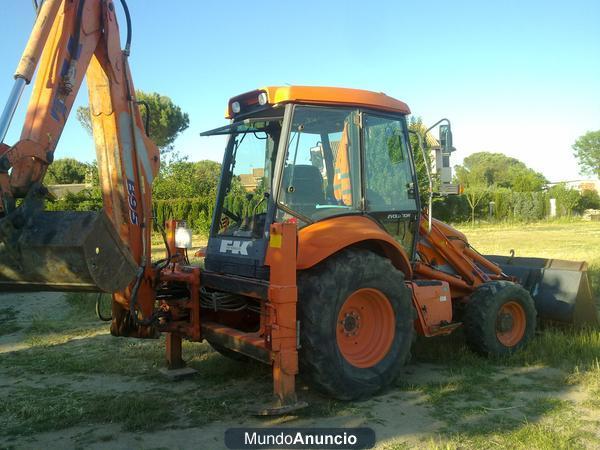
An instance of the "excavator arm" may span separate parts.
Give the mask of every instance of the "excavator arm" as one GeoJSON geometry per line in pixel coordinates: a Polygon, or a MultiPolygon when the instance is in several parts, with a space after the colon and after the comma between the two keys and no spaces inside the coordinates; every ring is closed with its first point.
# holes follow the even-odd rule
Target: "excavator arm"
{"type": "Polygon", "coordinates": [[[0,120],[0,191],[0,290],[9,291],[32,290],[99,291],[114,293],[113,311],[115,334],[131,334],[131,328],[144,327],[136,317],[152,313],[156,272],[151,263],[151,232],[152,226],[151,187],[160,165],[158,148],[145,134],[128,63],[131,38],[131,27],[126,2],[122,0],[128,27],[125,49],[122,51],[115,3],[111,0],[45,0],[40,7],[35,24],[15,75],[15,84],[0,120]],[[55,150],[77,94],[86,75],[89,92],[90,111],[104,207],[100,213],[43,211],[43,203],[47,193],[42,183],[46,170],[53,160],[55,150]],[[33,80],[37,68],[37,72],[20,140],[12,146],[3,142],[23,89],[33,80]],[[132,307],[137,298],[144,299],[132,307]]]}

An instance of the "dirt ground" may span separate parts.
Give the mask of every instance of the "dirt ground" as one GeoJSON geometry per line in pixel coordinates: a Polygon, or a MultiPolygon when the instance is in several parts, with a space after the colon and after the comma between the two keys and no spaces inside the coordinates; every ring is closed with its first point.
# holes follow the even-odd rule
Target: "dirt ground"
{"type": "MultiPolygon", "coordinates": [[[[529,439],[520,434],[555,432],[559,413],[562,420],[577,416],[580,424],[574,433],[547,436],[560,447],[563,438],[586,447],[600,441],[600,418],[592,390],[580,383],[568,383],[568,371],[543,365],[497,366],[464,354],[461,347],[451,357],[457,364],[434,362],[418,358],[405,368],[397,386],[366,402],[351,403],[335,402],[321,397],[303,385],[299,395],[311,405],[297,415],[265,419],[252,416],[258,398],[268,398],[269,383],[268,372],[261,367],[247,371],[243,364],[227,360],[203,344],[197,344],[191,352],[191,365],[200,372],[193,378],[177,382],[166,381],[156,371],[162,364],[162,343],[155,341],[139,344],[109,336],[107,325],[94,322],[90,311],[73,313],[74,306],[60,293],[37,293],[0,296],[1,328],[7,331],[0,336],[0,425],[4,431],[0,437],[0,448],[89,448],[96,449],[223,448],[224,431],[229,427],[282,425],[332,427],[368,426],[375,430],[379,448],[438,448],[478,447],[485,442],[518,447],[529,439]],[[133,398],[148,399],[126,415],[117,410],[133,398]],[[214,403],[202,403],[205,396],[216,398],[214,403]],[[141,415],[138,423],[130,415],[141,415]],[[80,323],[73,329],[75,317],[80,323]],[[120,351],[112,356],[116,345],[120,351]]],[[[545,438],[539,437],[534,446],[545,448],[545,438]]]]}

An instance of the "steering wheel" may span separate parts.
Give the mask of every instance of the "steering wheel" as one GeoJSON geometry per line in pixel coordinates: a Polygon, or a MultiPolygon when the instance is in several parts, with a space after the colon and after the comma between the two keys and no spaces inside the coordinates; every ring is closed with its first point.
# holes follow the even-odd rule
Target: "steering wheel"
{"type": "Polygon", "coordinates": [[[222,213],[226,215],[232,219],[236,222],[241,222],[242,220],[239,216],[233,213],[226,208],[223,207],[222,209],[222,213]]]}

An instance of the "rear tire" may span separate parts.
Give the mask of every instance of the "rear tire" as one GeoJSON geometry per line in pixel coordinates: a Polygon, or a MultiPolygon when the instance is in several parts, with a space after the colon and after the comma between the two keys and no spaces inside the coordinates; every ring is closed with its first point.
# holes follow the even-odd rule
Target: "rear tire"
{"type": "Polygon", "coordinates": [[[394,268],[388,259],[366,250],[348,249],[326,260],[315,267],[298,275],[299,298],[298,303],[301,348],[299,356],[302,373],[307,375],[314,386],[319,390],[338,399],[347,400],[362,398],[373,394],[391,383],[409,358],[414,332],[414,312],[410,290],[405,286],[403,273],[394,268]]]}
{"type": "Polygon", "coordinates": [[[536,311],[533,299],[525,289],[511,282],[505,281],[492,281],[479,286],[471,296],[470,301],[467,305],[464,318],[465,332],[467,344],[474,351],[485,356],[506,355],[511,354],[525,346],[533,338],[536,327],[536,311]]]}

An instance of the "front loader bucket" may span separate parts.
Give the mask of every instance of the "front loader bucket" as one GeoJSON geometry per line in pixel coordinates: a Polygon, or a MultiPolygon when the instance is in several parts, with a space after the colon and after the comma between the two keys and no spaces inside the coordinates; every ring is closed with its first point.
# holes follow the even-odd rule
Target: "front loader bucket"
{"type": "Polygon", "coordinates": [[[600,326],[600,315],[597,303],[593,297],[587,273],[587,263],[580,261],[572,261],[552,259],[485,255],[486,258],[499,265],[505,274],[515,277],[522,286],[529,291],[533,298],[540,318],[550,320],[572,324],[576,326],[600,326]]]}
{"type": "Polygon", "coordinates": [[[0,220],[0,292],[7,291],[99,291],[111,293],[124,289],[135,278],[137,266],[128,249],[123,243],[109,219],[103,212],[37,211],[25,220],[10,216],[0,220]]]}

